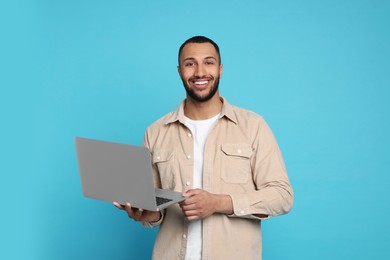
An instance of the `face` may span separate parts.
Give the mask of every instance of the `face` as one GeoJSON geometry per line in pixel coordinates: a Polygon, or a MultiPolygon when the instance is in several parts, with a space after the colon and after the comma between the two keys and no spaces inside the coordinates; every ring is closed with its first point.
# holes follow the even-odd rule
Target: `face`
{"type": "Polygon", "coordinates": [[[180,57],[180,64],[178,68],[179,73],[187,93],[187,98],[190,98],[197,102],[205,102],[214,97],[218,90],[219,80],[222,74],[222,65],[220,62],[218,54],[214,47],[211,43],[188,43],[183,47],[180,57]]]}

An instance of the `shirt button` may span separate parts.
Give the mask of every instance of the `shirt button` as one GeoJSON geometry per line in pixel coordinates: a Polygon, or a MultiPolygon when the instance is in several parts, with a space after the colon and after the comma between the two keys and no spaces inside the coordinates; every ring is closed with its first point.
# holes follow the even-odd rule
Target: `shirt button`
{"type": "Polygon", "coordinates": [[[245,211],[243,210],[240,211],[241,214],[245,214],[245,211]]]}
{"type": "Polygon", "coordinates": [[[187,155],[187,159],[191,159],[191,155],[187,155]]]}
{"type": "Polygon", "coordinates": [[[240,154],[243,152],[241,151],[243,150],[239,149],[236,151],[240,154]]]}
{"type": "Polygon", "coordinates": [[[186,186],[189,186],[190,184],[190,182],[188,180],[186,183],[186,186]]]}
{"type": "Polygon", "coordinates": [[[190,133],[187,134],[189,138],[190,137],[193,135],[190,133]]]}
{"type": "Polygon", "coordinates": [[[186,239],[187,235],[186,237],[186,234],[183,234],[183,238],[186,239]]]}
{"type": "Polygon", "coordinates": [[[160,160],[162,158],[159,156],[157,156],[157,160],[160,160]]]}

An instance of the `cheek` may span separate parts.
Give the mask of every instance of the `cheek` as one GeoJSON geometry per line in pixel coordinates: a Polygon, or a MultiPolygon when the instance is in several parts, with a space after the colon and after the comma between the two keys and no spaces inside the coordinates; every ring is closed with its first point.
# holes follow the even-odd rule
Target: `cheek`
{"type": "Polygon", "coordinates": [[[215,79],[221,77],[222,74],[218,71],[215,72],[211,75],[213,75],[215,79]]]}
{"type": "Polygon", "coordinates": [[[181,77],[183,78],[181,79],[189,79],[193,74],[191,70],[184,70],[186,71],[182,71],[181,77]]]}

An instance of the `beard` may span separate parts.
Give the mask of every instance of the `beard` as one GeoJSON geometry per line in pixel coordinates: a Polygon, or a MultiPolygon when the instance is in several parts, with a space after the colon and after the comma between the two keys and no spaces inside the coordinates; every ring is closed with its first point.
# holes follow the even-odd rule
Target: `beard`
{"type": "Polygon", "coordinates": [[[216,93],[219,87],[219,81],[220,77],[218,76],[215,81],[213,85],[211,87],[208,93],[204,95],[200,95],[196,93],[193,89],[191,89],[187,82],[183,79],[182,78],[183,85],[186,91],[187,95],[193,99],[194,101],[201,102],[205,102],[210,100],[216,93]]]}

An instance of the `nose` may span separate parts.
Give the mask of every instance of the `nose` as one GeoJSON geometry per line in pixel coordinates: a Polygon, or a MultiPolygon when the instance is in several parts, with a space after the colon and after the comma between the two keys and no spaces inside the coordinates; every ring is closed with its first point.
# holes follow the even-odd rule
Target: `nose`
{"type": "Polygon", "coordinates": [[[203,65],[201,64],[200,64],[197,66],[196,67],[194,74],[197,77],[202,77],[206,75],[205,69],[203,65]]]}

